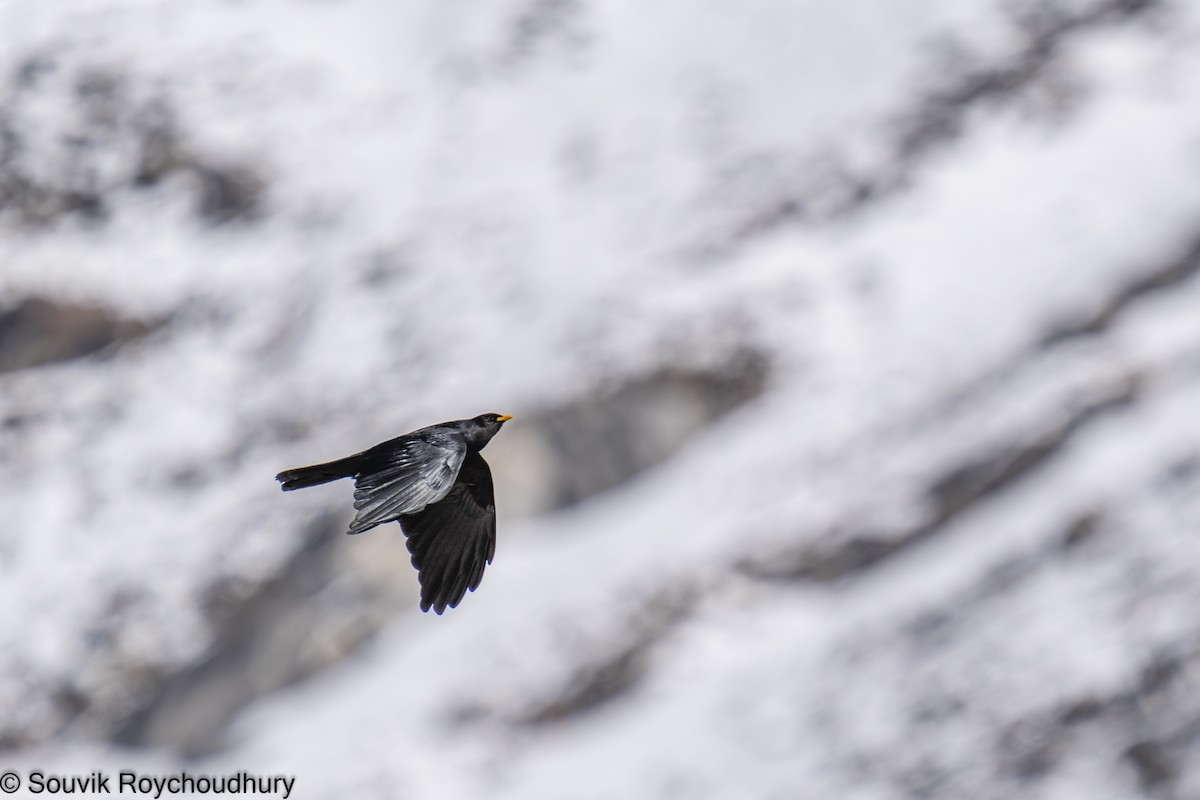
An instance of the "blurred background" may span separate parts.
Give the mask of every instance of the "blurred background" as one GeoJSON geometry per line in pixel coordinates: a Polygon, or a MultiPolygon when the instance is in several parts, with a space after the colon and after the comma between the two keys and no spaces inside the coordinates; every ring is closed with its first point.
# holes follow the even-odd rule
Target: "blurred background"
{"type": "Polygon", "coordinates": [[[1200,787],[1200,5],[1163,0],[612,0],[2,0],[0,13],[0,766],[21,771],[294,775],[300,798],[1197,798],[1200,787]],[[496,476],[500,545],[479,591],[442,617],[418,612],[416,578],[397,525],[348,538],[349,483],[282,496],[272,476],[283,468],[343,456],[423,425],[492,411],[516,416],[485,452],[496,476]]]}

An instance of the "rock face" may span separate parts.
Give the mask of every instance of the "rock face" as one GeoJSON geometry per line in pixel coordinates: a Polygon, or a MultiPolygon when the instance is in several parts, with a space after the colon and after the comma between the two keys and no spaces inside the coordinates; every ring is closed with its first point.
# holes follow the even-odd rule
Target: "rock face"
{"type": "Polygon", "coordinates": [[[189,149],[174,110],[151,83],[139,81],[101,63],[81,63],[74,58],[73,46],[60,42],[28,42],[24,46],[39,48],[10,64],[6,90],[0,98],[0,216],[11,225],[37,229],[69,217],[99,226],[107,220],[114,206],[134,192],[150,190],[164,181],[185,175],[194,196],[193,207],[199,218],[215,224],[253,217],[262,209],[262,183],[252,171],[210,162],[189,149]]]}
{"type": "Polygon", "coordinates": [[[35,297],[26,299],[0,313],[0,372],[16,370],[83,357],[114,349],[145,334],[151,326],[137,321],[116,319],[101,308],[55,303],[42,298],[35,297]]]}
{"type": "Polygon", "coordinates": [[[1183,3],[1113,0],[604,3],[546,0],[194,4],[62,0],[33,14],[28,3],[0,2],[0,376],[0,762],[20,773],[112,771],[292,774],[303,797],[1187,798],[1200,793],[1200,546],[1200,183],[1194,176],[1200,128],[1200,14],[1183,3]],[[421,425],[491,411],[517,417],[486,451],[496,475],[501,541],[480,590],[442,618],[416,611],[416,577],[397,526],[347,538],[349,483],[282,496],[271,477],[282,468],[344,455],[421,425]]]}

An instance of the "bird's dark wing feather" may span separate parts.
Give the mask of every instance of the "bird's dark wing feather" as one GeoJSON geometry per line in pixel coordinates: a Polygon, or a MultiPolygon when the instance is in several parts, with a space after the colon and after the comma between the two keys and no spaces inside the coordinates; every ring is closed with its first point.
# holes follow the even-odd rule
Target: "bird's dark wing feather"
{"type": "Polygon", "coordinates": [[[466,455],[453,486],[444,499],[428,506],[420,513],[402,515],[400,521],[414,565],[418,570],[421,587],[421,607],[424,612],[432,608],[440,615],[448,607],[455,607],[469,590],[474,591],[481,582],[485,566],[491,563],[495,551],[496,529],[493,483],[489,467],[478,452],[472,451],[466,455]]]}
{"type": "Polygon", "coordinates": [[[466,444],[461,436],[417,433],[391,440],[362,453],[362,468],[355,481],[354,506],[357,513],[347,533],[356,534],[404,515],[419,512],[427,506],[442,500],[451,490],[467,452],[466,444]]]}

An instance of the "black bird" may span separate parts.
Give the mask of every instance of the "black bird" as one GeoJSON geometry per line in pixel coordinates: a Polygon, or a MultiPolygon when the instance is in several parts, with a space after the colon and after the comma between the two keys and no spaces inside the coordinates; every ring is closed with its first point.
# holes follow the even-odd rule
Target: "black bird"
{"type": "Polygon", "coordinates": [[[496,525],[493,485],[490,469],[479,453],[512,416],[489,413],[465,420],[457,420],[426,427],[382,443],[360,453],[331,462],[285,470],[276,476],[284,491],[309,487],[348,477],[355,479],[354,506],[357,513],[347,532],[354,535],[388,522],[399,520],[421,587],[421,610],[442,614],[447,607],[455,607],[468,591],[478,588],[486,565],[491,563],[495,551],[496,525]]]}

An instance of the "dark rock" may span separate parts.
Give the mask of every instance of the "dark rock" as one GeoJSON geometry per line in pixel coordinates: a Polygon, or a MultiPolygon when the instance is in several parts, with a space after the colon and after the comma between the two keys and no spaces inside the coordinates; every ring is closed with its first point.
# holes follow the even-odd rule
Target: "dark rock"
{"type": "Polygon", "coordinates": [[[1142,788],[1149,793],[1157,792],[1163,785],[1174,781],[1178,771],[1167,749],[1157,742],[1150,740],[1144,740],[1131,745],[1125,752],[1124,756],[1135,768],[1142,788]]]}
{"type": "Polygon", "coordinates": [[[16,68],[10,95],[0,94],[0,216],[22,227],[37,230],[68,216],[99,225],[112,216],[113,198],[123,192],[157,186],[170,175],[191,175],[197,216],[212,225],[259,218],[266,196],[264,180],[252,169],[205,157],[187,143],[183,128],[166,97],[159,94],[146,95],[123,73],[86,67],[69,71],[57,65],[49,54],[32,56],[16,68]],[[58,103],[62,111],[49,123],[45,115],[25,112],[27,95],[38,92],[38,103],[58,103]]]}
{"type": "Polygon", "coordinates": [[[33,296],[0,313],[0,372],[16,370],[89,356],[130,342],[148,333],[155,325],[139,321],[120,319],[107,310],[97,307],[55,302],[33,296]]]}
{"type": "Polygon", "coordinates": [[[655,597],[647,604],[639,618],[631,621],[626,640],[612,644],[600,657],[580,664],[559,691],[521,716],[518,722],[528,725],[542,725],[560,722],[592,710],[628,693],[639,683],[646,671],[648,657],[653,648],[683,620],[692,603],[692,593],[685,591],[675,594],[655,597]]]}
{"type": "MultiPolygon", "coordinates": [[[[770,559],[751,560],[741,566],[747,574],[766,579],[833,580],[874,566],[943,531],[957,518],[1020,480],[1028,478],[1060,451],[1091,422],[1113,411],[1129,407],[1137,398],[1138,382],[1130,380],[1107,395],[1086,403],[1055,427],[1032,434],[952,468],[931,483],[927,492],[929,511],[926,519],[914,526],[895,532],[873,531],[851,534],[835,532],[815,544],[807,544],[793,554],[773,554],[770,559]]],[[[1081,530],[1078,535],[1086,536],[1087,530],[1081,530]]]]}
{"type": "MultiPolygon", "coordinates": [[[[342,518],[332,513],[317,517],[303,534],[304,544],[281,569],[276,577],[258,586],[225,582],[213,586],[208,603],[209,613],[217,633],[213,644],[199,661],[161,679],[145,705],[114,732],[113,739],[121,744],[166,747],[187,756],[197,756],[219,749],[225,729],[237,711],[256,698],[298,681],[324,666],[304,646],[321,626],[321,619],[313,612],[312,599],[334,579],[337,549],[347,541],[341,534],[342,518]]],[[[350,646],[374,630],[365,630],[350,646]]]]}
{"type": "MultiPolygon", "coordinates": [[[[764,359],[754,354],[743,353],[731,359],[721,368],[703,370],[669,369],[604,389],[570,403],[523,418],[497,447],[496,460],[519,459],[525,483],[499,494],[519,498],[517,505],[526,513],[570,506],[610,489],[665,461],[704,427],[762,393],[768,371],[764,359]]],[[[495,468],[498,483],[503,483],[519,471],[495,468]]]]}

